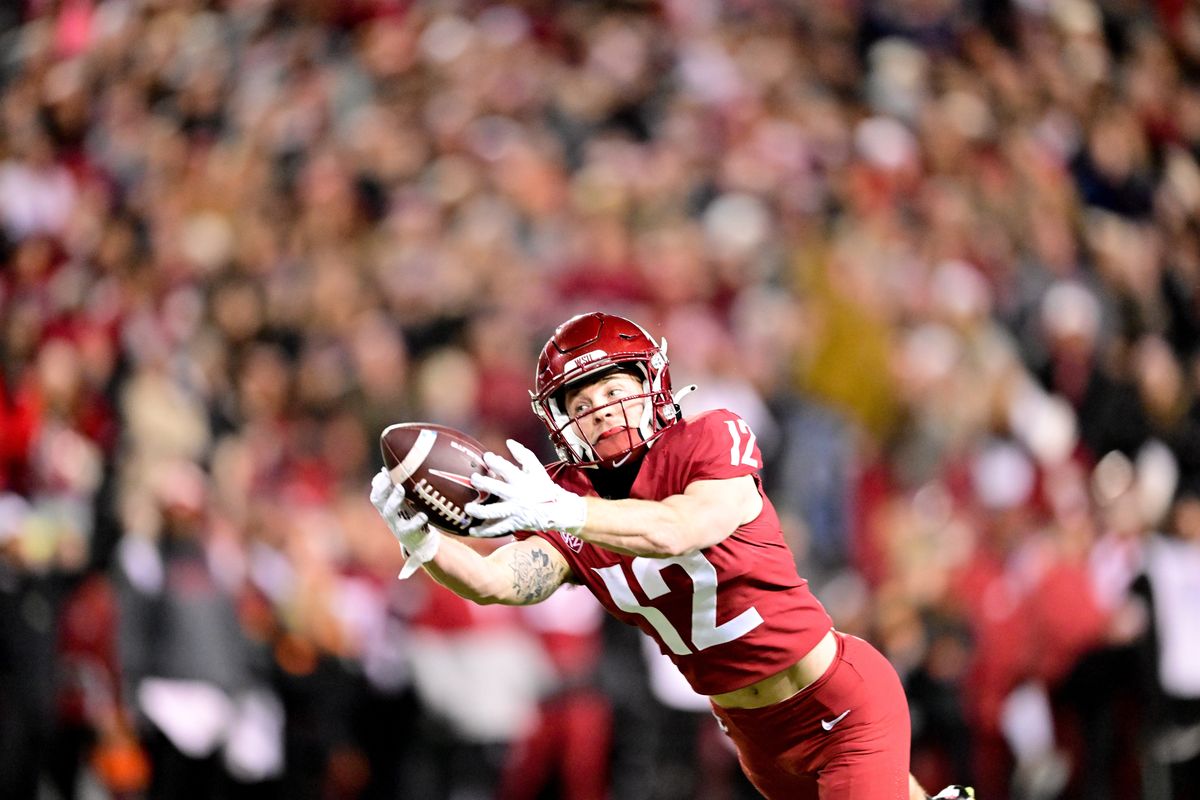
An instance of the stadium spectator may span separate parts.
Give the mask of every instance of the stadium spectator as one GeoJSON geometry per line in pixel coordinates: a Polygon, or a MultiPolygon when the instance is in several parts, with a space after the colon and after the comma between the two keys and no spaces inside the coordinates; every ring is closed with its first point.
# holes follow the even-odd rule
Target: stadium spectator
{"type": "Polygon", "coordinates": [[[228,793],[236,783],[251,784],[281,777],[283,764],[282,707],[269,685],[269,665],[263,648],[246,636],[236,609],[240,582],[211,518],[206,515],[208,484],[200,469],[186,462],[172,462],[157,475],[153,510],[157,527],[126,536],[119,552],[118,604],[120,620],[117,642],[124,697],[144,737],[153,766],[148,797],[209,797],[228,793]],[[248,749],[238,746],[248,740],[258,745],[248,749]]]}
{"type": "Polygon", "coordinates": [[[1166,533],[1152,535],[1146,545],[1145,572],[1135,586],[1135,591],[1147,604],[1149,622],[1143,648],[1153,709],[1146,719],[1150,752],[1148,769],[1151,783],[1166,797],[1176,800],[1193,795],[1200,787],[1200,747],[1196,744],[1200,733],[1200,673],[1196,656],[1197,640],[1187,621],[1197,612],[1195,589],[1200,561],[1200,489],[1193,479],[1182,483],[1173,503],[1166,533]]]}

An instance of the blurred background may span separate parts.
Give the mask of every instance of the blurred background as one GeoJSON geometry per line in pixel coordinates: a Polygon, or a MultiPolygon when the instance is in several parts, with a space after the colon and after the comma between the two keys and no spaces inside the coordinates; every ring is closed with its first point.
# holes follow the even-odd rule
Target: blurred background
{"type": "Polygon", "coordinates": [[[913,709],[913,771],[929,787],[972,781],[984,799],[1193,800],[1200,795],[1200,10],[1195,0],[679,0],[633,2],[326,0],[6,0],[0,21],[0,798],[414,798],[418,800],[736,800],[753,796],[705,707],[632,631],[607,624],[589,594],[567,590],[530,609],[475,608],[421,578],[399,583],[400,551],[366,500],[381,428],[396,421],[433,421],[465,429],[496,449],[511,436],[552,456],[527,401],[537,351],[558,322],[585,309],[627,314],[669,341],[675,385],[700,384],[684,411],[727,406],[751,421],[765,456],[763,476],[804,574],[841,628],[876,642],[902,673],[913,709]]]}

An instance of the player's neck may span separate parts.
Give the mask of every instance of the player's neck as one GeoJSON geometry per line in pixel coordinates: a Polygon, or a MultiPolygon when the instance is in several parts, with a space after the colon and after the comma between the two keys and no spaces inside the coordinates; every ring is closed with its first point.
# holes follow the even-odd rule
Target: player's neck
{"type": "Polygon", "coordinates": [[[637,477],[643,457],[639,457],[617,468],[599,468],[586,471],[594,488],[601,497],[607,499],[621,499],[628,498],[633,484],[637,477]]]}

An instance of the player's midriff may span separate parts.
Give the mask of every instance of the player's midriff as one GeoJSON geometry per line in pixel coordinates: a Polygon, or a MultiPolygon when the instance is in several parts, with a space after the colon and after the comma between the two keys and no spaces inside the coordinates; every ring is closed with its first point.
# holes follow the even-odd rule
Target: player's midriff
{"type": "Polygon", "coordinates": [[[725,708],[741,708],[748,709],[765,707],[790,698],[818,680],[829,668],[836,657],[837,644],[834,632],[830,630],[808,653],[795,663],[775,674],[740,689],[711,696],[712,702],[725,708]]]}

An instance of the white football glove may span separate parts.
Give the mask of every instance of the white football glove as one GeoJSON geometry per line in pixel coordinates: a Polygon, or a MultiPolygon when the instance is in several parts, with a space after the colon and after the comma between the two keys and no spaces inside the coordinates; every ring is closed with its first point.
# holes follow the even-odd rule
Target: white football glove
{"type": "Polygon", "coordinates": [[[405,495],[403,487],[393,483],[385,468],[373,477],[370,500],[397,540],[407,558],[398,578],[402,580],[407,579],[425,563],[434,559],[441,537],[427,526],[428,518],[423,512],[410,517],[401,508],[405,495]]]}
{"type": "Polygon", "coordinates": [[[475,474],[471,478],[474,487],[499,497],[499,502],[484,503],[472,502],[464,506],[467,513],[483,521],[495,520],[487,525],[472,527],[469,532],[474,537],[491,538],[522,530],[578,532],[586,521],[586,503],[583,497],[564,489],[553,482],[536,456],[518,442],[510,439],[506,442],[519,467],[500,456],[489,452],[484,455],[485,461],[498,478],[475,474]]]}

